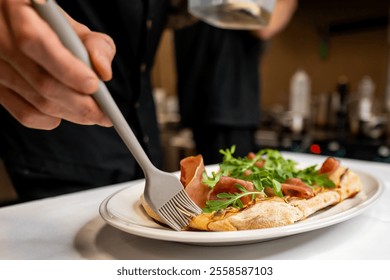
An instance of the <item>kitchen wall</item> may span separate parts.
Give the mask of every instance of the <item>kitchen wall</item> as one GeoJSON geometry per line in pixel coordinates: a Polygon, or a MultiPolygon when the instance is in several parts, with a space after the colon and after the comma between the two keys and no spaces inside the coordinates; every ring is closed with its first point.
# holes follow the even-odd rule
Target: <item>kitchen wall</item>
{"type": "Polygon", "coordinates": [[[168,95],[176,95],[176,73],[174,57],[173,38],[173,32],[167,28],[163,33],[160,45],[156,55],[154,69],[153,67],[152,75],[153,83],[154,87],[165,89],[168,95]]]}
{"type": "Polygon", "coordinates": [[[289,79],[298,68],[306,70],[311,77],[313,95],[323,92],[334,92],[338,77],[343,74],[349,78],[352,92],[356,91],[359,80],[365,75],[370,75],[377,86],[376,97],[380,99],[384,96],[386,84],[389,50],[387,26],[382,24],[383,18],[388,15],[389,7],[389,1],[385,0],[369,1],[337,1],[333,0],[319,1],[301,0],[299,7],[288,27],[280,34],[275,37],[270,41],[268,50],[261,65],[263,86],[262,87],[262,107],[272,106],[277,103],[287,106],[288,102],[289,79]],[[326,29],[330,30],[327,35],[326,29]]]}
{"type": "MultiPolygon", "coordinates": [[[[261,69],[262,91],[261,107],[266,108],[279,104],[288,107],[288,95],[290,78],[299,67],[307,71],[311,78],[313,95],[323,92],[334,92],[338,77],[343,74],[349,78],[352,92],[356,91],[359,80],[365,75],[370,75],[377,86],[376,97],[382,101],[385,92],[389,56],[388,27],[383,22],[383,18],[388,16],[389,8],[389,0],[364,1],[360,0],[349,0],[341,1],[331,0],[323,1],[301,0],[297,11],[288,27],[269,42],[268,49],[259,65],[261,69]]],[[[168,94],[176,94],[175,84],[176,80],[172,43],[172,34],[168,29],[164,35],[157,57],[153,74],[154,86],[165,88],[168,94]]]]}

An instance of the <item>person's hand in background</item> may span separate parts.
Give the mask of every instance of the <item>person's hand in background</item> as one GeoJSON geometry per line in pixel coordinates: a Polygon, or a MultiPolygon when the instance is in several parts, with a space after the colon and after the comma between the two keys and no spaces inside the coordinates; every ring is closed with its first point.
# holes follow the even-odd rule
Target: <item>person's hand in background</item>
{"type": "MultiPolygon", "coordinates": [[[[0,0],[0,104],[24,126],[39,129],[52,129],[58,126],[62,120],[88,125],[95,124],[105,126],[113,125],[100,109],[91,96],[98,88],[98,76],[87,66],[70,53],[62,44],[57,36],[35,11],[28,0],[0,0]]],[[[104,80],[112,79],[111,63],[115,53],[115,45],[111,38],[105,34],[93,32],[86,27],[67,16],[73,27],[88,50],[93,65],[100,78],[104,80]]]]}
{"type": "Polygon", "coordinates": [[[271,17],[269,24],[265,27],[254,31],[251,31],[253,35],[260,39],[265,40],[269,39],[284,29],[289,22],[297,7],[298,0],[276,0],[275,6],[273,11],[271,17]]]}

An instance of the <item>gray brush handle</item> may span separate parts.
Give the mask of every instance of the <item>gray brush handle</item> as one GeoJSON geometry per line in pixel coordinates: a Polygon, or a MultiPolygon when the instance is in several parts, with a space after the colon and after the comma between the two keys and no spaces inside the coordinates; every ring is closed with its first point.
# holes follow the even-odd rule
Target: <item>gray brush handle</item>
{"type": "MultiPolygon", "coordinates": [[[[99,89],[93,95],[93,97],[99,106],[111,120],[117,132],[142,168],[144,173],[148,170],[153,169],[154,166],[149,159],[118,107],[108,90],[104,82],[100,80],[99,83],[99,89]]],[[[84,45],[54,0],[32,0],[32,4],[34,8],[38,13],[50,26],[58,36],[62,42],[64,46],[68,49],[77,57],[92,69],[93,67],[89,57],[89,55],[84,45]]]]}

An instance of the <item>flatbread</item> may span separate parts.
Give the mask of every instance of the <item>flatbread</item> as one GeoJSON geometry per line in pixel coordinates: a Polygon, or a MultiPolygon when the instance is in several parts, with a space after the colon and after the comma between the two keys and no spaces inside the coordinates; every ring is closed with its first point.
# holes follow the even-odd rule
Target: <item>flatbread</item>
{"type": "MultiPolygon", "coordinates": [[[[339,203],[344,200],[354,196],[361,190],[362,186],[360,179],[357,174],[343,166],[339,166],[329,177],[335,184],[336,188],[321,188],[316,190],[316,196],[309,198],[302,198],[287,196],[281,198],[276,196],[263,198],[258,198],[251,202],[243,208],[239,209],[232,207],[210,213],[203,213],[194,217],[190,222],[187,230],[218,231],[232,231],[270,228],[284,226],[303,220],[320,210],[339,203]]],[[[157,221],[162,222],[158,216],[151,209],[147,204],[145,200],[141,196],[141,202],[148,215],[157,221]]]]}
{"type": "Polygon", "coordinates": [[[340,183],[335,189],[326,189],[318,193],[312,198],[308,199],[290,198],[286,200],[276,197],[269,199],[258,200],[253,204],[242,209],[230,208],[212,213],[206,213],[198,215],[191,220],[189,227],[193,229],[211,231],[231,231],[269,228],[289,225],[299,221],[303,220],[316,212],[329,206],[334,205],[344,200],[357,194],[361,189],[361,183],[359,177],[351,171],[344,169],[340,183]]]}

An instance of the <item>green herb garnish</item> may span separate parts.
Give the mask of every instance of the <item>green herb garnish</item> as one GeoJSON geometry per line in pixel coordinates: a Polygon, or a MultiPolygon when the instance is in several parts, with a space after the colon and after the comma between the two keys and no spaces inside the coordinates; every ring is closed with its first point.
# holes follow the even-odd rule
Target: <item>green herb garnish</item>
{"type": "MultiPolygon", "coordinates": [[[[318,174],[317,165],[310,166],[303,169],[298,169],[295,161],[283,157],[279,151],[270,149],[263,149],[257,152],[252,159],[247,158],[235,157],[233,155],[235,151],[235,145],[228,149],[219,151],[223,156],[222,162],[219,166],[219,172],[214,172],[209,176],[204,172],[202,182],[212,188],[214,187],[222,176],[227,176],[252,182],[256,190],[254,194],[264,194],[264,188],[268,187],[272,188],[274,194],[278,196],[282,197],[281,184],[285,182],[288,178],[299,178],[309,186],[320,186],[328,188],[335,187],[334,183],[328,178],[327,174],[318,174]],[[264,160],[264,165],[259,167],[257,163],[264,160]]],[[[216,195],[222,200],[208,201],[204,211],[216,211],[230,206],[242,208],[240,198],[244,196],[252,194],[252,192],[248,192],[245,188],[241,187],[242,193],[223,193],[216,195]]]]}
{"type": "Polygon", "coordinates": [[[235,186],[242,192],[240,193],[237,192],[233,193],[220,193],[216,196],[222,200],[210,200],[206,202],[206,206],[203,208],[203,212],[208,213],[219,210],[224,209],[230,206],[237,208],[241,208],[244,206],[243,205],[240,199],[246,196],[251,195],[253,199],[256,195],[261,194],[263,193],[256,191],[250,191],[246,190],[243,186],[237,185],[235,186]]]}

